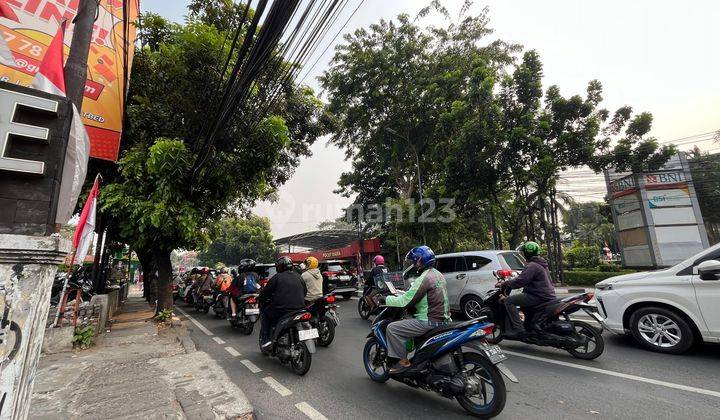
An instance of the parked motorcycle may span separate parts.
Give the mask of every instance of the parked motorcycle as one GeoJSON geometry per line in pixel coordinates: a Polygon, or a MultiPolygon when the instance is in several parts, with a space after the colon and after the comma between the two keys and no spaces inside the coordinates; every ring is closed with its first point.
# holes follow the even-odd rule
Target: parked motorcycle
{"type": "MultiPolygon", "coordinates": [[[[587,303],[593,298],[593,293],[585,293],[547,302],[537,306],[523,309],[525,332],[516,340],[529,344],[554,347],[566,351],[576,358],[590,360],[598,357],[604,352],[604,342],[601,331],[586,322],[570,319],[570,315],[582,310],[599,322],[603,319],[598,313],[596,306],[587,303]]],[[[483,302],[482,314],[496,325],[492,337],[487,340],[496,345],[505,338],[502,333],[511,326],[503,301],[510,293],[510,288],[502,284],[499,288],[488,291],[483,302]]],[[[513,274],[508,269],[494,272],[495,277],[502,283],[513,274]]]]}
{"type": "Polygon", "coordinates": [[[269,348],[263,349],[262,344],[262,337],[258,338],[262,355],[278,357],[281,362],[286,365],[290,365],[292,369],[296,374],[301,376],[306,374],[310,368],[312,360],[312,354],[315,353],[315,341],[319,336],[318,330],[311,325],[310,321],[312,317],[311,313],[305,310],[300,310],[289,314],[281,319],[271,333],[271,337],[272,343],[269,348]]]}
{"type": "Polygon", "coordinates": [[[493,331],[494,325],[481,318],[459,323],[453,323],[436,328],[414,339],[414,351],[410,359],[412,367],[397,374],[390,373],[389,367],[391,363],[387,351],[386,328],[391,322],[402,319],[406,311],[402,308],[384,307],[374,321],[363,351],[363,362],[367,373],[373,381],[382,383],[391,378],[412,387],[435,392],[444,397],[457,400],[460,405],[472,415],[487,418],[496,416],[503,410],[506,400],[506,388],[503,375],[513,382],[518,382],[514,375],[502,362],[507,358],[498,346],[489,344],[485,337],[493,331]]]}
{"type": "Polygon", "coordinates": [[[333,341],[335,334],[335,328],[339,323],[339,318],[336,312],[337,305],[335,305],[335,296],[331,294],[320,298],[307,307],[307,311],[311,313],[312,317],[310,323],[318,330],[319,336],[317,339],[317,344],[323,347],[329,346],[333,341]]]}
{"type": "Polygon", "coordinates": [[[235,317],[229,319],[229,321],[232,326],[240,329],[243,334],[248,335],[252,334],[254,326],[258,319],[260,313],[257,300],[258,294],[246,294],[237,298],[237,313],[235,317]]]}

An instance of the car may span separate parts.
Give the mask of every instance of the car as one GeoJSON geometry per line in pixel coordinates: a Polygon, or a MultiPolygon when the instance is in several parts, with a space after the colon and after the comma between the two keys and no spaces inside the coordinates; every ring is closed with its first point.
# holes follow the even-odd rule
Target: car
{"type": "Polygon", "coordinates": [[[319,268],[323,277],[323,294],[332,293],[342,296],[346,300],[351,298],[357,291],[358,280],[357,276],[351,275],[348,268],[349,262],[345,260],[328,260],[319,262],[319,268]]]}
{"type": "Polygon", "coordinates": [[[254,271],[259,275],[260,279],[258,283],[263,286],[266,284],[269,279],[277,273],[277,271],[274,263],[256,263],[254,271]]]}
{"type": "Polygon", "coordinates": [[[610,331],[621,334],[629,334],[644,348],[661,353],[682,354],[697,342],[720,343],[720,244],[717,244],[672,267],[664,270],[633,273],[612,277],[596,284],[595,296],[600,314],[604,317],[603,324],[610,331]]]}
{"type": "Polygon", "coordinates": [[[480,314],[484,297],[489,290],[493,289],[497,281],[492,272],[499,270],[507,270],[520,273],[525,267],[525,261],[521,253],[511,250],[480,250],[436,255],[436,268],[444,275],[446,282],[451,311],[460,312],[469,319],[477,318],[480,314]]]}

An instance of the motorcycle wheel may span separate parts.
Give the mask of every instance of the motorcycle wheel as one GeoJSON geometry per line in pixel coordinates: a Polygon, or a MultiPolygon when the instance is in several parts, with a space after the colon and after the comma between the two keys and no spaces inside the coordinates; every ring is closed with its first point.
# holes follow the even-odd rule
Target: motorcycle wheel
{"type": "Polygon", "coordinates": [[[591,360],[600,356],[604,350],[604,340],[600,332],[594,327],[586,322],[573,320],[572,322],[574,329],[575,327],[576,334],[584,336],[588,338],[588,342],[584,345],[573,349],[565,349],[574,357],[585,360],[591,360]]]}
{"type": "Polygon", "coordinates": [[[245,335],[251,335],[253,331],[254,327],[254,323],[247,322],[243,324],[238,325],[241,332],[245,335]]]}
{"type": "Polygon", "coordinates": [[[361,319],[366,320],[369,318],[371,310],[370,306],[365,302],[365,298],[361,297],[358,302],[358,312],[361,318],[361,319]]]}
{"type": "Polygon", "coordinates": [[[205,313],[206,315],[209,311],[210,307],[209,306],[205,306],[201,308],[201,312],[205,313]]]}
{"type": "Polygon", "coordinates": [[[504,408],[506,401],[506,387],[502,376],[497,367],[484,357],[476,353],[463,352],[464,364],[464,368],[468,370],[468,381],[472,380],[477,383],[478,393],[470,395],[467,394],[455,397],[461,406],[472,415],[476,417],[487,418],[491,418],[496,416],[501,413],[504,408]],[[490,390],[493,396],[488,396],[490,390]],[[479,399],[478,403],[473,399],[479,399]],[[469,364],[472,368],[468,369],[469,364]]]}
{"type": "Polygon", "coordinates": [[[386,350],[381,346],[377,340],[374,337],[367,340],[363,350],[363,360],[366,372],[373,381],[383,383],[387,381],[390,377],[389,367],[387,365],[387,361],[386,350]],[[375,361],[379,358],[383,363],[379,366],[375,366],[375,361]]]}
{"type": "Polygon", "coordinates": [[[300,342],[298,345],[300,349],[300,356],[291,359],[291,365],[293,372],[300,376],[304,375],[309,371],[311,364],[312,360],[312,356],[304,342],[300,342]]]}
{"type": "Polygon", "coordinates": [[[335,333],[335,326],[333,322],[326,316],[319,321],[318,329],[320,333],[318,339],[316,340],[317,344],[323,347],[327,347],[331,344],[334,339],[335,333]]]}

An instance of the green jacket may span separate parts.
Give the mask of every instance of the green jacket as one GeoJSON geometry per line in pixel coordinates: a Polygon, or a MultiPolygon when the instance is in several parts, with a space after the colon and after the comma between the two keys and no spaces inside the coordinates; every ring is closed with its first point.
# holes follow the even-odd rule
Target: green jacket
{"type": "Polygon", "coordinates": [[[394,307],[401,307],[414,306],[416,310],[415,316],[418,320],[429,321],[450,321],[449,300],[447,295],[446,282],[443,275],[433,267],[427,269],[418,277],[413,282],[409,290],[400,296],[388,296],[386,299],[386,305],[394,307]]]}

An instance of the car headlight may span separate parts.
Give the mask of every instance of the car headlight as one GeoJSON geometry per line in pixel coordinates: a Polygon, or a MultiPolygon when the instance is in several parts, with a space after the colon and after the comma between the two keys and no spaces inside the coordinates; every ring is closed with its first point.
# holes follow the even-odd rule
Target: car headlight
{"type": "Polygon", "coordinates": [[[613,284],[611,283],[607,283],[609,284],[598,284],[597,283],[596,288],[601,291],[610,290],[614,289],[613,288],[613,284]]]}

